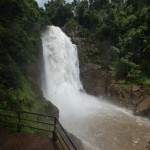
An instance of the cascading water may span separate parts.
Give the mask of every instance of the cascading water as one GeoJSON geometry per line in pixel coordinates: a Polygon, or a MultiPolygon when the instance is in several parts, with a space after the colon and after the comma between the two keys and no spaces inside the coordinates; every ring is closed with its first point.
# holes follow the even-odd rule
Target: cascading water
{"type": "Polygon", "coordinates": [[[81,139],[84,145],[85,149],[90,150],[146,150],[146,146],[150,138],[150,132],[148,132],[150,129],[149,121],[148,120],[133,116],[131,113],[125,110],[104,102],[96,97],[89,95],[85,93],[79,78],[79,64],[77,54],[77,49],[75,45],[71,43],[71,40],[57,27],[49,26],[42,36],[43,48],[44,66],[43,91],[45,98],[49,100],[59,108],[60,112],[60,120],[65,128],[70,132],[71,132],[81,139]]]}

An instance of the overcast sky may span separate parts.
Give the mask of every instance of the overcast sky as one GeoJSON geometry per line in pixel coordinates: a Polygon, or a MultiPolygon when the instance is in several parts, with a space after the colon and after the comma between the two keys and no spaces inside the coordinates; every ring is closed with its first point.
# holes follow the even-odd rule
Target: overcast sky
{"type": "Polygon", "coordinates": [[[35,0],[37,1],[39,6],[42,7],[44,6],[44,2],[45,3],[49,0],[35,0]]]}
{"type": "MultiPolygon", "coordinates": [[[[44,6],[44,2],[45,3],[51,0],[35,0],[37,1],[39,6],[42,7],[44,6]]],[[[72,2],[74,0],[66,0],[66,2],[72,2]]]]}

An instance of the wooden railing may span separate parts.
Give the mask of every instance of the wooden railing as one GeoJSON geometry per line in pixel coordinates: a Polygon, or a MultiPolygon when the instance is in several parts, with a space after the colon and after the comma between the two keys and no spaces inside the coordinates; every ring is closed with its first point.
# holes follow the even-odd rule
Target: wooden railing
{"type": "Polygon", "coordinates": [[[51,138],[58,143],[60,149],[67,150],[77,150],[76,146],[74,144],[61,124],[57,118],[53,116],[42,114],[30,112],[11,110],[4,110],[0,109],[0,126],[2,127],[6,127],[11,128],[16,131],[19,132],[26,132],[42,136],[47,136],[51,138]]]}

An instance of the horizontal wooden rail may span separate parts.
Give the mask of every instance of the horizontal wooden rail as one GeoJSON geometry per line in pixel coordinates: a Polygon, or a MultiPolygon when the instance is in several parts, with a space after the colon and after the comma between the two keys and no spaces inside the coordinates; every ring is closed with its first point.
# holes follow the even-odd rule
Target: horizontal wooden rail
{"type": "MultiPolygon", "coordinates": [[[[22,111],[14,110],[6,110],[0,109],[0,124],[2,127],[5,126],[11,125],[17,129],[17,132],[22,132],[23,128],[24,130],[28,128],[34,129],[38,131],[43,131],[47,133],[51,133],[53,139],[58,141],[63,150],[77,150],[76,146],[74,144],[59,121],[56,117],[49,115],[42,114],[31,112],[22,111]],[[41,118],[42,120],[42,121],[40,120],[41,118]],[[42,129],[41,127],[42,124],[42,129]],[[29,116],[26,116],[27,115],[29,116]],[[39,118],[36,118],[37,117],[39,118]]],[[[30,131],[25,131],[28,132],[30,131]]]]}
{"type": "Polygon", "coordinates": [[[76,150],[76,147],[70,138],[61,124],[56,117],[56,126],[58,124],[60,126],[61,130],[60,130],[57,128],[59,132],[63,131],[65,135],[71,144],[74,149],[76,150]]]}

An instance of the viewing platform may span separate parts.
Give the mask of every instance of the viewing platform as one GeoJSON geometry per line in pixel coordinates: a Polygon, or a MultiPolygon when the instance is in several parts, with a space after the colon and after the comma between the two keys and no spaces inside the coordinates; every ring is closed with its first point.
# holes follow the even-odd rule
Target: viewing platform
{"type": "Polygon", "coordinates": [[[4,128],[0,128],[0,150],[60,150],[55,142],[51,139],[46,137],[42,137],[34,135],[27,133],[19,133],[12,131],[9,130],[4,128]]]}
{"type": "Polygon", "coordinates": [[[31,112],[20,111],[16,110],[6,110],[0,109],[0,150],[77,150],[77,149],[72,140],[69,136],[69,134],[63,127],[57,118],[53,116],[31,112]]]}

